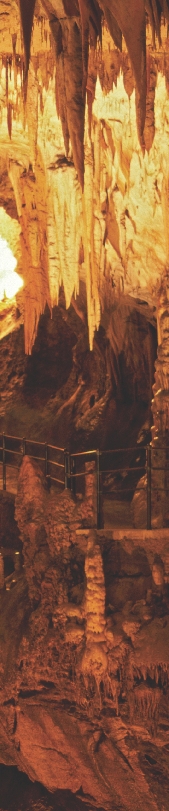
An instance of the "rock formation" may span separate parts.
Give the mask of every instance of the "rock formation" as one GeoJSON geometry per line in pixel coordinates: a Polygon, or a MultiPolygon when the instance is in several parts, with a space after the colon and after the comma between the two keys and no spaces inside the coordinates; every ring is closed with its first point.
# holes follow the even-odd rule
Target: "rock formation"
{"type": "Polygon", "coordinates": [[[91,507],[89,503],[76,501],[68,491],[57,497],[47,491],[43,475],[35,462],[25,456],[20,469],[15,514],[23,546],[23,567],[10,591],[5,593],[1,583],[0,597],[1,611],[0,708],[1,728],[0,737],[1,763],[14,765],[27,772],[30,779],[42,782],[49,791],[67,790],[83,799],[87,809],[93,806],[109,811],[113,805],[127,811],[134,801],[136,811],[141,811],[145,807],[150,811],[168,808],[168,721],[168,640],[169,628],[168,561],[169,557],[168,542],[165,529],[157,539],[155,534],[142,533],[139,539],[115,532],[106,534],[104,530],[84,529],[84,516],[91,523],[91,507]],[[152,767],[153,763],[156,767],[156,778],[152,767]],[[164,779],[158,780],[159,771],[164,779]]]}

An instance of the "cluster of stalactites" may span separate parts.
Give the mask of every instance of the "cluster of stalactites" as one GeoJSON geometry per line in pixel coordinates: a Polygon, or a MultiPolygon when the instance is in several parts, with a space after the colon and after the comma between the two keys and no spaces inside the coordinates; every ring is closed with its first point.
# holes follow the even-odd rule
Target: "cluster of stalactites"
{"type": "Polygon", "coordinates": [[[151,27],[152,31],[152,43],[155,48],[155,38],[157,37],[159,45],[162,46],[161,33],[161,25],[162,19],[168,23],[169,23],[169,5],[168,0],[145,0],[145,7],[151,27]]]}
{"type": "MultiPolygon", "coordinates": [[[[156,34],[160,44],[161,38],[160,28],[162,16],[169,21],[169,0],[138,0],[130,0],[130,5],[126,4],[126,0],[81,0],[62,0],[62,13],[60,19],[56,0],[43,0],[43,6],[48,15],[55,46],[55,52],[57,67],[57,108],[62,122],[66,151],[68,151],[69,136],[72,144],[74,160],[80,182],[83,188],[84,162],[83,147],[85,99],[88,77],[88,59],[89,39],[95,47],[99,35],[101,40],[102,11],[105,16],[110,33],[118,49],[122,49],[122,34],[125,40],[132,66],[136,85],[136,107],[138,132],[141,144],[144,148],[144,130],[146,111],[146,96],[147,88],[146,65],[146,14],[148,14],[154,41],[156,34]]],[[[31,36],[35,9],[35,0],[20,0],[20,8],[23,33],[25,60],[25,82],[27,76],[29,64],[31,36]]]]}

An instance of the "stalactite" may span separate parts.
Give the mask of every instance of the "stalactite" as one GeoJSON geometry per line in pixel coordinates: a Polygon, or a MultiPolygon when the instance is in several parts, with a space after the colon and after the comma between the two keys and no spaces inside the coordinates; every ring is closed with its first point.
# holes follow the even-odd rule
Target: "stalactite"
{"type": "Polygon", "coordinates": [[[66,155],[68,155],[69,149],[69,130],[67,116],[66,90],[65,81],[64,49],[63,48],[63,35],[62,28],[61,24],[59,20],[51,20],[50,25],[55,45],[56,71],[56,86],[55,90],[56,94],[56,105],[57,113],[62,123],[62,127],[65,147],[66,155]]]}
{"type": "Polygon", "coordinates": [[[90,45],[89,56],[88,72],[86,90],[87,100],[88,112],[88,116],[89,136],[91,137],[92,114],[92,107],[95,95],[95,90],[97,75],[97,69],[95,55],[95,47],[90,45]]]}
{"type": "Polygon", "coordinates": [[[45,177],[42,160],[38,153],[36,164],[36,180],[31,169],[27,171],[22,172],[22,168],[13,161],[10,165],[9,175],[14,188],[21,229],[21,236],[24,288],[24,310],[25,352],[30,355],[36,337],[39,319],[45,308],[46,302],[51,310],[51,300],[49,291],[48,272],[48,259],[45,241],[47,238],[45,231],[47,218],[46,211],[45,182],[45,177]]]}
{"type": "Polygon", "coordinates": [[[121,51],[122,49],[122,32],[119,26],[115,17],[109,8],[108,9],[106,5],[105,10],[105,18],[107,22],[110,33],[112,37],[117,48],[121,51]]]}
{"type": "Polygon", "coordinates": [[[92,50],[95,52],[97,40],[97,37],[99,37],[101,43],[101,16],[100,11],[97,5],[96,10],[94,4],[92,4],[92,9],[88,0],[78,0],[80,12],[82,28],[82,58],[83,72],[82,93],[85,99],[86,89],[90,90],[89,89],[90,77],[90,70],[88,70],[89,54],[89,39],[90,41],[90,55],[92,50]]]}
{"type": "Polygon", "coordinates": [[[147,85],[146,108],[146,115],[144,131],[144,136],[145,146],[148,151],[150,150],[154,139],[155,129],[154,105],[155,99],[155,93],[157,77],[157,68],[154,60],[148,52],[147,57],[147,85]]]}
{"type": "Polygon", "coordinates": [[[67,166],[52,168],[47,171],[48,183],[48,234],[49,254],[49,278],[52,306],[58,302],[59,290],[60,285],[63,284],[65,293],[66,307],[70,306],[72,296],[78,294],[79,290],[79,255],[81,240],[81,221],[82,215],[80,190],[76,180],[75,172],[73,167],[66,165],[67,166]]]}
{"type": "Polygon", "coordinates": [[[129,100],[131,96],[135,86],[135,82],[130,60],[128,54],[124,52],[122,55],[122,67],[123,75],[124,87],[127,94],[129,98],[129,100]]]}
{"type": "Polygon", "coordinates": [[[6,59],[6,102],[8,102],[8,56],[6,59]]]}
{"type": "Polygon", "coordinates": [[[113,14],[125,39],[133,70],[136,82],[136,111],[138,132],[141,144],[143,143],[143,134],[145,121],[146,103],[146,42],[145,19],[145,13],[144,0],[139,0],[139,6],[137,0],[131,0],[130,7],[125,5],[123,0],[113,0],[113,8],[112,5],[111,0],[106,0],[106,5],[113,14]]]}
{"type": "MultiPolygon", "coordinates": [[[[49,279],[52,302],[58,301],[60,283],[64,284],[67,307],[78,290],[79,278],[79,256],[80,244],[77,237],[76,217],[80,222],[80,242],[83,235],[86,278],[89,333],[89,342],[92,349],[94,332],[99,327],[101,308],[104,304],[103,289],[109,267],[109,281],[115,288],[115,296],[124,288],[124,271],[125,267],[127,290],[141,287],[136,267],[139,262],[140,240],[143,244],[144,265],[148,230],[143,205],[141,210],[140,199],[146,200],[151,223],[151,243],[156,214],[159,214],[160,181],[159,174],[165,176],[168,154],[165,147],[156,167],[156,148],[151,154],[151,161],[146,153],[143,161],[136,133],[134,98],[132,91],[136,81],[130,65],[130,60],[126,52],[120,55],[110,49],[110,59],[106,63],[111,69],[108,76],[106,90],[113,77],[117,87],[105,96],[103,75],[103,94],[97,81],[96,98],[93,109],[93,124],[90,128],[86,112],[85,155],[85,183],[82,203],[79,188],[70,160],[69,141],[70,136],[76,158],[75,163],[80,181],[83,186],[83,148],[84,102],[82,98],[82,87],[84,71],[82,56],[81,23],[80,16],[51,21],[51,27],[55,41],[59,89],[57,83],[57,107],[63,125],[65,146],[68,162],[61,166],[49,159],[46,163],[48,179],[48,245],[50,264],[49,279]],[[66,202],[66,176],[68,177],[69,195],[72,200],[71,211],[66,202]],[[122,73],[118,76],[120,63],[124,73],[124,79],[130,103],[124,92],[122,73]],[[75,247],[75,262],[70,236],[72,230],[75,247]],[[63,239],[67,249],[62,249],[63,239]],[[151,216],[152,198],[154,207],[151,216]],[[82,222],[82,205],[83,209],[83,227],[82,222]]],[[[53,58],[50,54],[45,64],[33,57],[30,67],[28,82],[27,117],[29,121],[30,163],[36,168],[36,152],[38,104],[38,92],[40,96],[41,116],[43,118],[42,87],[49,85],[49,77],[53,75],[53,58]],[[38,89],[39,74],[41,83],[38,89]]],[[[154,126],[153,111],[156,77],[156,61],[162,65],[162,56],[158,54],[156,60],[153,54],[148,61],[148,88],[147,103],[150,115],[146,122],[144,133],[146,145],[149,150],[152,143],[154,126]]],[[[163,223],[165,219],[166,246],[168,246],[168,224],[167,179],[162,182],[163,223]]],[[[164,247],[163,228],[161,228],[160,244],[157,248],[160,258],[155,265],[156,278],[163,262],[164,247]]],[[[94,86],[96,71],[93,45],[93,63],[89,58],[88,69],[89,87],[94,86]]],[[[23,80],[23,58],[15,55],[17,96],[20,92],[18,85],[17,70],[23,80]]],[[[83,7],[83,20],[88,20],[89,2],[85,0],[83,7]]],[[[147,263],[151,255],[148,251],[146,267],[142,273],[147,291],[147,263]]],[[[163,132],[168,127],[167,110],[164,106],[163,132]]],[[[9,80],[8,103],[13,105],[9,80]]],[[[10,133],[10,115],[12,111],[8,106],[8,128],[10,133]]],[[[120,31],[120,17],[122,6],[120,1],[118,11],[120,31]]],[[[94,29],[99,29],[93,16],[94,29]]],[[[113,13],[116,20],[116,2],[113,13]]],[[[8,58],[8,72],[10,65],[10,53],[8,58]]],[[[35,235],[31,242],[36,246],[35,235]]],[[[168,263],[169,246],[166,251],[168,263]]],[[[16,112],[19,105],[16,98],[16,112]]],[[[7,65],[5,56],[2,63],[7,65]]],[[[152,250],[156,251],[155,242],[152,250]]],[[[43,23],[43,37],[45,31],[43,23]]]]}
{"type": "Polygon", "coordinates": [[[20,9],[22,26],[23,34],[24,45],[25,61],[25,81],[28,73],[30,54],[31,34],[32,32],[33,20],[36,0],[19,0],[20,9]]]}
{"type": "Polygon", "coordinates": [[[27,90],[26,114],[26,118],[28,125],[28,130],[30,150],[30,162],[34,168],[35,167],[36,161],[37,143],[38,121],[38,82],[32,61],[31,62],[29,68],[27,90]]]}
{"type": "Polygon", "coordinates": [[[62,127],[65,147],[66,155],[68,155],[69,151],[69,132],[67,115],[66,94],[65,80],[64,59],[63,46],[62,27],[59,21],[55,19],[54,24],[52,21],[50,24],[55,44],[56,52],[56,85],[55,89],[56,93],[56,105],[57,113],[62,123],[62,127]]]}
{"type": "Polygon", "coordinates": [[[16,53],[16,49],[17,37],[17,33],[13,33],[15,34],[12,34],[12,45],[13,55],[15,58],[16,53]]]}
{"type": "MultiPolygon", "coordinates": [[[[84,113],[83,97],[87,83],[88,49],[89,34],[94,45],[96,44],[97,36],[101,37],[101,6],[105,14],[110,32],[118,48],[121,49],[122,33],[125,39],[134,74],[136,85],[136,104],[138,132],[141,144],[144,149],[144,139],[143,135],[146,110],[146,25],[144,0],[139,0],[139,8],[137,0],[131,0],[129,11],[123,0],[110,0],[101,0],[100,4],[96,0],[78,0],[70,12],[75,16],[62,18],[62,22],[51,17],[50,23],[55,37],[54,29],[62,26],[64,45],[62,52],[62,60],[59,52],[60,70],[60,77],[58,76],[60,87],[57,91],[57,103],[59,99],[60,113],[63,123],[65,141],[67,149],[68,133],[71,138],[75,165],[77,170],[80,182],[83,188],[83,174],[84,170],[83,155],[84,113]],[[82,39],[81,35],[78,11],[81,19],[82,39]]],[[[26,81],[29,65],[31,36],[35,6],[35,0],[19,0],[24,41],[25,63],[25,94],[26,92],[26,81]]],[[[168,0],[146,0],[146,8],[149,16],[154,38],[158,36],[159,44],[161,41],[161,18],[162,12],[169,21],[169,9],[168,0]]],[[[48,33],[42,19],[41,24],[41,37],[47,41],[48,33]]],[[[47,3],[47,13],[51,15],[47,3]]],[[[69,15],[69,5],[65,14],[69,15]]],[[[151,139],[153,136],[153,130],[151,130],[151,139]]]]}
{"type": "Polygon", "coordinates": [[[74,162],[75,167],[78,174],[79,181],[83,189],[84,177],[84,145],[83,147],[84,132],[85,100],[82,95],[83,76],[82,59],[82,54],[81,33],[75,21],[70,19],[63,22],[62,26],[64,45],[64,67],[65,83],[68,127],[72,146],[74,162]],[[70,72],[70,65],[71,67],[71,75],[70,72]]]}
{"type": "Polygon", "coordinates": [[[151,0],[145,0],[145,7],[148,14],[152,32],[152,44],[155,49],[155,25],[153,12],[151,4],[151,0]]]}
{"type": "Polygon", "coordinates": [[[81,17],[82,27],[82,55],[83,73],[83,77],[82,90],[83,96],[85,96],[87,80],[88,62],[89,40],[89,7],[88,9],[84,1],[85,0],[79,0],[79,5],[81,17]]]}
{"type": "Polygon", "coordinates": [[[12,131],[12,106],[11,102],[9,102],[7,108],[7,119],[8,131],[10,139],[11,139],[12,131]]]}
{"type": "Polygon", "coordinates": [[[158,40],[159,45],[161,48],[161,32],[160,28],[161,22],[161,8],[160,10],[158,3],[157,5],[157,0],[151,0],[153,13],[154,17],[154,21],[155,29],[158,40]]]}

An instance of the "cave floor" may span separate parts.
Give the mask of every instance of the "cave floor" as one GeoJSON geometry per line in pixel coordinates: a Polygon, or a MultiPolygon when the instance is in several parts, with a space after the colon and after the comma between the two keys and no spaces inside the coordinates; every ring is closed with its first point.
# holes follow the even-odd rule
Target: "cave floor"
{"type": "Polygon", "coordinates": [[[131,510],[131,506],[129,501],[124,501],[120,500],[116,501],[109,498],[104,498],[104,526],[107,528],[112,527],[117,528],[129,528],[134,527],[132,515],[131,510]]]}

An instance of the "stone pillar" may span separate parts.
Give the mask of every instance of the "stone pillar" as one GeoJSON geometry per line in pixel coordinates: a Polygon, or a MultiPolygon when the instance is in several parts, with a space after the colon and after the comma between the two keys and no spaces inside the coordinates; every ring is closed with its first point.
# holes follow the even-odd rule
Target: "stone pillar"
{"type": "Polygon", "coordinates": [[[157,310],[158,348],[157,359],[155,363],[155,382],[153,388],[154,398],[152,401],[153,424],[152,433],[152,484],[154,488],[154,493],[152,490],[152,516],[154,525],[159,526],[169,526],[169,468],[169,437],[169,269],[167,269],[165,274],[162,278],[159,292],[157,310]]]}
{"type": "MultiPolygon", "coordinates": [[[[85,497],[90,505],[93,518],[93,522],[94,526],[97,526],[97,488],[98,484],[97,479],[96,460],[92,460],[94,461],[85,462],[85,497]]],[[[101,493],[100,496],[100,526],[102,527],[104,526],[103,507],[103,498],[101,493]]],[[[100,477],[100,490],[102,485],[100,477]]]]}

